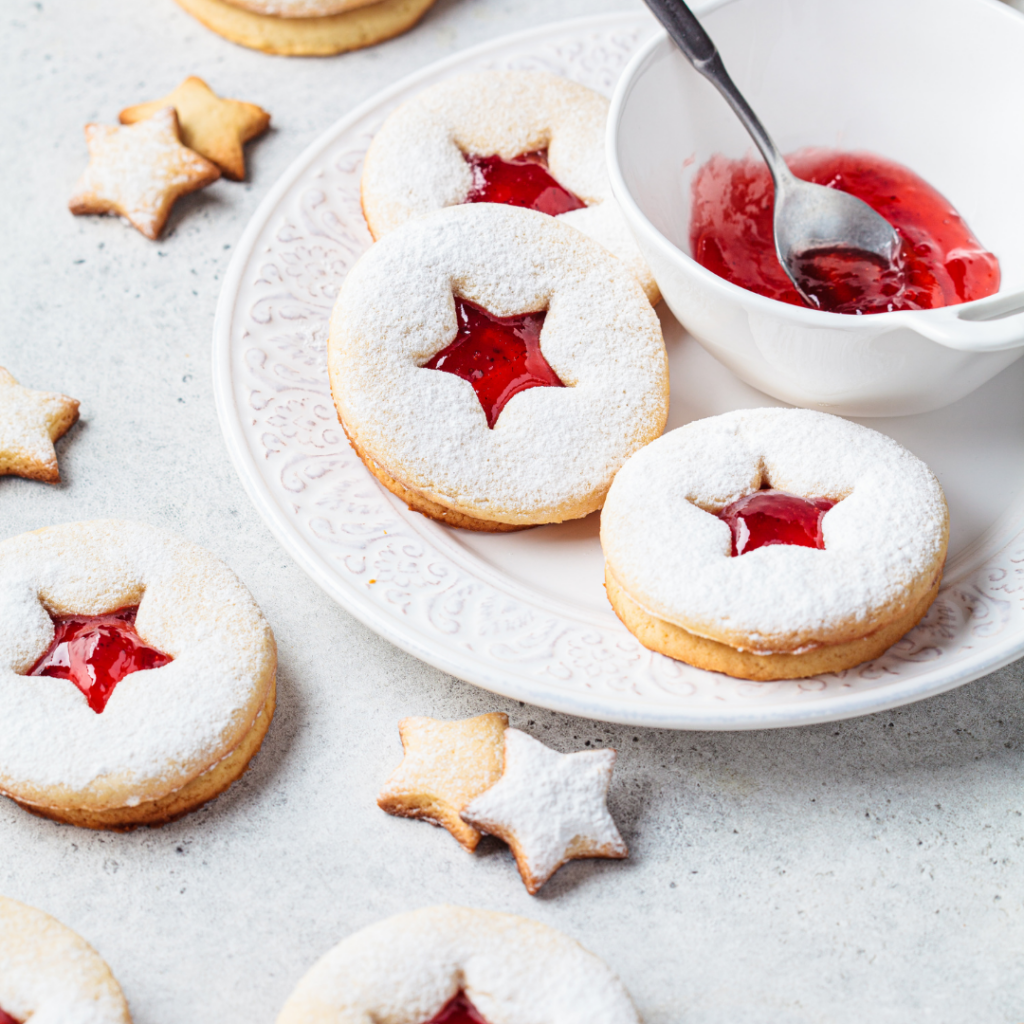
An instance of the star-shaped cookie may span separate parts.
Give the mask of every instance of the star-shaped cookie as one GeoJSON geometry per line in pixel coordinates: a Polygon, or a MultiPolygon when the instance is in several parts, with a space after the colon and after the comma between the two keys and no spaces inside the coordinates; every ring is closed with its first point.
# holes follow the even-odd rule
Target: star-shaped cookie
{"type": "Polygon", "coordinates": [[[59,482],[60,476],[54,444],[79,418],[79,401],[61,394],[32,390],[22,387],[6,369],[0,367],[0,475],[14,475],[46,482],[59,482]]]}
{"type": "Polygon", "coordinates": [[[473,852],[481,837],[480,831],[460,819],[459,812],[474,798],[498,781],[502,772],[503,737],[509,720],[504,713],[489,713],[462,721],[440,721],[425,717],[405,718],[398,723],[404,751],[404,760],[386,782],[377,799],[378,806],[390,814],[424,819],[447,829],[467,851],[473,852]]]}
{"type": "Polygon", "coordinates": [[[90,155],[90,164],[77,183],[68,207],[75,215],[113,213],[125,217],[145,236],[154,240],[158,237],[177,198],[210,184],[221,175],[214,164],[181,144],[177,116],[173,107],[165,107],[146,120],[124,127],[87,123],[85,133],[90,155]]]}
{"type": "Polygon", "coordinates": [[[616,752],[610,748],[562,755],[517,729],[505,731],[504,773],[498,782],[467,805],[460,815],[464,821],[477,829],[500,838],[510,846],[529,894],[534,895],[562,864],[574,859],[599,857],[620,859],[628,856],[628,850],[607,810],[606,799],[616,752]]]}
{"type": "Polygon", "coordinates": [[[122,124],[133,124],[151,117],[161,109],[170,106],[176,109],[180,125],[182,143],[218,166],[227,178],[243,181],[245,174],[243,144],[266,131],[270,121],[270,114],[258,106],[250,103],[218,97],[200,77],[189,76],[173,91],[161,99],[129,107],[121,111],[119,118],[122,124]]]}

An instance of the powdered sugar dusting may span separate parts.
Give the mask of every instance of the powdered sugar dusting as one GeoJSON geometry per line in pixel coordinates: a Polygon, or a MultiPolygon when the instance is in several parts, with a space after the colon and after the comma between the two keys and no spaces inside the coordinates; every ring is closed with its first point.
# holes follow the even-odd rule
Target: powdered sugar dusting
{"type": "Polygon", "coordinates": [[[0,366],[0,472],[8,471],[12,468],[27,463],[56,468],[56,457],[52,440],[59,435],[57,427],[76,415],[78,402],[61,394],[30,390],[19,385],[11,374],[0,366]]]}
{"type": "Polygon", "coordinates": [[[544,214],[493,204],[456,206],[410,222],[365,252],[348,276],[332,315],[328,362],[335,402],[348,431],[398,480],[435,501],[479,517],[519,523],[546,522],[585,514],[599,507],[614,474],[633,451],[661,433],[668,412],[667,360],[658,320],[632,275],[597,244],[544,214]],[[491,430],[470,382],[421,366],[457,334],[453,292],[502,317],[548,309],[540,340],[543,354],[566,388],[536,387],[513,396],[491,430]]]}
{"type": "Polygon", "coordinates": [[[565,755],[551,749],[520,730],[508,729],[505,733],[505,771],[498,782],[467,805],[462,814],[463,819],[481,831],[500,836],[512,846],[530,892],[535,892],[567,860],[586,856],[625,857],[628,851],[607,809],[606,798],[616,753],[609,749],[582,751],[565,755]]]}
{"type": "Polygon", "coordinates": [[[554,178],[587,206],[558,217],[590,236],[627,264],[653,302],[658,300],[658,288],[612,196],[604,155],[604,133],[609,101],[586,87],[543,71],[487,71],[457,76],[426,89],[393,111],[374,139],[366,156],[361,187],[364,212],[373,235],[379,239],[411,218],[465,202],[473,186],[473,174],[463,154],[509,158],[547,147],[549,168],[554,178]]]}
{"type": "Polygon", "coordinates": [[[462,988],[489,1024],[542,1024],[577,1021],[589,1024],[639,1024],[639,1018],[621,982],[604,963],[567,936],[539,922],[511,915],[451,906],[435,906],[392,917],[352,935],[321,958],[302,979],[278,1017],[277,1024],[304,1024],[313,1019],[348,1021],[387,1021],[396,1024],[421,1024],[431,1018],[462,988]]]}
{"type": "Polygon", "coordinates": [[[271,630],[249,594],[228,567],[206,551],[170,533],[137,523],[99,521],[52,527],[0,543],[0,750],[0,788],[22,800],[46,803],[47,790],[75,791],[83,807],[117,807],[159,798],[177,789],[230,752],[248,731],[267,698],[277,662],[271,630]],[[175,659],[164,667],[132,673],[118,684],[102,714],[91,711],[83,694],[67,680],[24,676],[52,640],[53,628],[48,613],[97,615],[140,602],[135,626],[143,641],[175,659]]]}
{"type": "Polygon", "coordinates": [[[90,155],[90,164],[77,183],[69,205],[74,213],[119,212],[149,237],[154,238],[163,226],[170,206],[178,196],[215,180],[220,174],[214,165],[180,143],[177,116],[173,107],[167,107],[145,120],[126,126],[112,126],[92,123],[85,126],[85,133],[90,155]]]}
{"type": "Polygon", "coordinates": [[[31,1020],[32,1024],[130,1024],[130,1016],[122,992],[104,962],[82,938],[51,917],[36,909],[0,896],[0,1007],[18,1019],[31,1020]]]}
{"type": "Polygon", "coordinates": [[[733,412],[689,424],[669,433],[633,457],[616,477],[602,514],[601,540],[608,566],[629,595],[651,614],[697,634],[758,652],[797,651],[810,645],[851,641],[888,623],[913,606],[931,586],[941,568],[948,535],[948,514],[941,488],[928,466],[885,435],[839,418],[807,410],[761,409],[733,412]],[[732,558],[729,526],[713,514],[766,482],[779,490],[840,502],[823,516],[824,550],[784,545],[764,547],[732,558]]]}

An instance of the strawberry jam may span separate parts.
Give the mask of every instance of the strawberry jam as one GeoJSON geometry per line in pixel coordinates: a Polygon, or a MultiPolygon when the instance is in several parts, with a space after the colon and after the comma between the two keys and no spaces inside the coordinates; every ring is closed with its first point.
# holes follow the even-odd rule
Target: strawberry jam
{"type": "Polygon", "coordinates": [[[466,203],[489,202],[523,207],[554,216],[582,208],[586,205],[558,183],[548,171],[546,148],[520,155],[508,161],[496,155],[483,157],[471,154],[463,154],[473,173],[473,187],[466,199],[466,203]]]}
{"type": "Polygon", "coordinates": [[[17,1020],[8,1014],[0,1007],[0,1024],[20,1024],[17,1020]]]}
{"type": "Polygon", "coordinates": [[[459,992],[456,996],[447,1003],[427,1024],[488,1024],[475,1008],[463,992],[459,992]]]}
{"type": "MultiPolygon", "coordinates": [[[[817,308],[839,313],[867,313],[934,308],[966,302],[996,293],[1000,282],[999,260],[983,247],[957,212],[943,196],[907,167],[874,155],[808,147],[785,158],[797,178],[845,191],[863,200],[897,229],[902,244],[893,265],[855,251],[834,250],[815,253],[803,266],[802,280],[812,279],[805,287],[817,308]]],[[[759,159],[732,160],[717,154],[697,172],[693,185],[693,205],[690,233],[691,250],[698,263],[730,282],[770,298],[797,305],[808,306],[789,280],[776,256],[773,238],[773,185],[766,165],[759,159]]]]}
{"type": "Polygon", "coordinates": [[[824,549],[821,525],[822,516],[836,503],[823,499],[809,500],[786,492],[769,489],[763,489],[741,498],[717,514],[728,524],[732,533],[732,555],[737,556],[768,545],[794,545],[824,549]]]}
{"type": "Polygon", "coordinates": [[[493,429],[502,410],[514,395],[534,387],[564,387],[540,350],[539,339],[546,314],[544,311],[506,318],[495,317],[484,309],[459,297],[455,297],[458,331],[454,341],[424,364],[425,368],[451,373],[469,382],[473,387],[486,415],[489,427],[493,429]]]}
{"type": "MultiPolygon", "coordinates": [[[[140,670],[160,667],[172,661],[170,657],[144,644],[134,628],[138,605],[100,616],[74,616],[54,618],[55,633],[49,648],[28,673],[34,676],[44,675],[69,680],[85,695],[89,705],[97,714],[103,711],[115,687],[125,676],[140,670]]],[[[0,1024],[6,1024],[1,1017],[0,1024]]]]}

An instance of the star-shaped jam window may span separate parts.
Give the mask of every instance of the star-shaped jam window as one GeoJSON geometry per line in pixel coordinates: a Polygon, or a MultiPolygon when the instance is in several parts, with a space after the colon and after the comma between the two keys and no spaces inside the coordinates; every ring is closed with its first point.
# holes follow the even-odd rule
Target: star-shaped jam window
{"type": "Polygon", "coordinates": [[[458,328],[455,339],[423,365],[427,368],[450,373],[467,381],[472,385],[487,418],[489,428],[493,429],[503,409],[515,395],[534,387],[565,387],[540,349],[540,336],[546,315],[544,311],[503,318],[494,316],[481,307],[457,296],[455,300],[458,328]]]}
{"type": "Polygon", "coordinates": [[[460,991],[457,995],[446,1004],[427,1024],[489,1024],[464,993],[460,991]]]}
{"type": "Polygon", "coordinates": [[[103,712],[116,686],[125,676],[137,671],[161,667],[172,661],[171,657],[145,644],[135,629],[138,606],[129,606],[101,616],[68,616],[54,619],[54,636],[47,650],[29,671],[30,676],[49,676],[70,681],[83,693],[91,709],[98,714],[103,712]]]}
{"type": "Polygon", "coordinates": [[[807,499],[797,495],[763,486],[762,489],[737,500],[718,513],[718,517],[729,525],[733,536],[732,555],[738,556],[765,546],[784,544],[821,549],[825,548],[822,526],[824,515],[836,503],[827,499],[807,499]]]}
{"type": "Polygon", "coordinates": [[[464,202],[469,203],[485,202],[512,205],[534,210],[553,216],[584,208],[585,204],[575,195],[566,189],[549,173],[546,148],[521,154],[507,161],[498,155],[483,156],[475,154],[463,154],[473,173],[473,185],[464,202]]]}

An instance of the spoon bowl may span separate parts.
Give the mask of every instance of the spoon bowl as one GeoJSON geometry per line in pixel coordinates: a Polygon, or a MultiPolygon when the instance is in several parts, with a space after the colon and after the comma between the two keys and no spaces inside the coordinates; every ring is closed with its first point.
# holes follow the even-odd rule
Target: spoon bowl
{"type": "MultiPolygon", "coordinates": [[[[829,310],[841,305],[834,277],[823,272],[822,261],[837,257],[850,268],[843,277],[844,284],[851,277],[866,278],[872,269],[877,276],[888,275],[900,278],[900,238],[890,224],[861,199],[839,190],[803,181],[791,176],[776,186],[773,222],[776,250],[783,268],[805,301],[815,308],[829,310]]],[[[897,290],[903,282],[895,283],[897,290]]]]}

